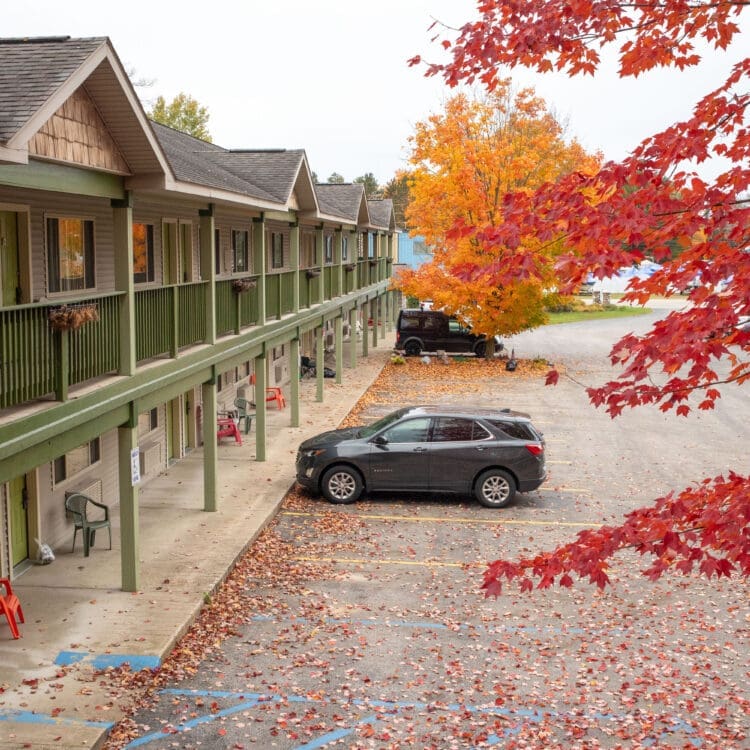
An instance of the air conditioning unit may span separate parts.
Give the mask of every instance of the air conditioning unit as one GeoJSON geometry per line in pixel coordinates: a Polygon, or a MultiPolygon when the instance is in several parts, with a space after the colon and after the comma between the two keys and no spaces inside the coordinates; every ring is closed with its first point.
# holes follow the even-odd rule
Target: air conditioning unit
{"type": "Polygon", "coordinates": [[[282,382],[283,378],[283,370],[281,364],[275,366],[274,370],[275,382],[277,384],[282,382]]]}
{"type": "Polygon", "coordinates": [[[250,389],[246,386],[238,387],[236,394],[237,398],[249,399],[252,397],[249,394],[250,389]]]}
{"type": "Polygon", "coordinates": [[[326,333],[325,340],[325,346],[326,350],[330,350],[334,348],[335,342],[335,334],[332,330],[326,333]]]}
{"type": "Polygon", "coordinates": [[[140,473],[142,477],[154,474],[160,471],[162,467],[161,454],[161,445],[158,443],[151,443],[143,446],[140,450],[140,473]]]}

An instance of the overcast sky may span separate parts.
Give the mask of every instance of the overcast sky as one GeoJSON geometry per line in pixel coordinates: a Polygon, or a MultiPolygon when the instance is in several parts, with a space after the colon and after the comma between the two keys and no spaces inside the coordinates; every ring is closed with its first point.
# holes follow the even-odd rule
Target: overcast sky
{"type": "MultiPolygon", "coordinates": [[[[50,35],[109,36],[125,66],[134,69],[137,77],[155,79],[152,87],[139,90],[145,100],[187,92],[210,110],[209,128],[215,143],[228,148],[305,148],[311,167],[323,181],[335,170],[349,180],[370,171],[383,184],[406,162],[409,136],[415,123],[436,110],[451,92],[438,79],[424,79],[422,69],[407,67],[406,60],[417,53],[432,61],[441,57],[428,29],[434,18],[455,27],[473,18],[476,0],[235,0],[165,2],[136,0],[118,4],[99,0],[36,0],[31,4],[13,3],[2,8],[1,37],[50,35]]],[[[600,149],[607,158],[621,158],[647,135],[689,113],[695,100],[725,79],[730,62],[747,54],[750,23],[750,12],[745,17],[743,38],[727,55],[712,53],[699,71],[688,74],[656,72],[634,80],[620,81],[611,65],[594,80],[511,73],[518,84],[532,83],[559,116],[569,122],[568,132],[592,150],[600,149]]]]}

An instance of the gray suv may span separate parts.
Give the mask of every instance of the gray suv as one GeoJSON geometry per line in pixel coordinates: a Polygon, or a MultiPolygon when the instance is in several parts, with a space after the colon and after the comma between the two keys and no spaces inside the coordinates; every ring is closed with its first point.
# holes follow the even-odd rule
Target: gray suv
{"type": "MultiPolygon", "coordinates": [[[[435,352],[439,350],[451,353],[473,353],[479,357],[485,356],[487,341],[483,335],[474,334],[469,327],[463,325],[455,318],[451,317],[440,311],[404,309],[400,311],[397,321],[396,334],[396,349],[402,351],[408,356],[418,356],[423,352],[435,352]]],[[[494,341],[496,350],[502,349],[502,344],[497,336],[494,341]]]]}
{"type": "Polygon", "coordinates": [[[441,406],[410,406],[398,410],[369,425],[330,431],[304,441],[299,448],[296,460],[296,474],[298,483],[315,494],[322,493],[330,502],[341,504],[355,502],[362,492],[391,491],[473,494],[482,505],[498,509],[510,504],[516,492],[527,492],[538,488],[546,478],[544,436],[532,425],[528,415],[506,409],[441,406]]]}

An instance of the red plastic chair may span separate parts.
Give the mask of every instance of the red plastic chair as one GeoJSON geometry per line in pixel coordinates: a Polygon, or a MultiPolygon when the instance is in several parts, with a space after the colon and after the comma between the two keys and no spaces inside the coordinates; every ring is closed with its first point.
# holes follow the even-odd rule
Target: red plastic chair
{"type": "Polygon", "coordinates": [[[18,639],[20,635],[16,620],[21,623],[25,622],[22,608],[19,599],[13,592],[10,582],[8,578],[0,578],[0,586],[5,588],[6,594],[0,597],[0,609],[7,619],[10,629],[14,639],[18,639]]]}
{"type": "Polygon", "coordinates": [[[266,402],[276,402],[279,410],[283,409],[286,405],[285,399],[281,388],[276,386],[274,387],[266,387],[266,402]]]}

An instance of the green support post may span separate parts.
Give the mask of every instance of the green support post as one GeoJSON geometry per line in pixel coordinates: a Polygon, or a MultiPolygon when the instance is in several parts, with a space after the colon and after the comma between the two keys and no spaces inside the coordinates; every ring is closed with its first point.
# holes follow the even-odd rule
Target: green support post
{"type": "Polygon", "coordinates": [[[324,399],[324,386],[325,346],[324,327],[316,328],[314,333],[316,340],[316,401],[321,403],[324,399]]]}
{"type": "Polygon", "coordinates": [[[263,326],[266,322],[266,260],[265,237],[265,222],[263,216],[253,219],[253,240],[252,244],[253,264],[253,271],[258,277],[258,282],[256,288],[256,298],[258,307],[257,312],[257,326],[263,326]]]}
{"type": "Polygon", "coordinates": [[[377,348],[378,342],[379,311],[380,305],[380,297],[376,297],[372,302],[372,318],[373,322],[372,339],[372,343],[373,349],[377,348]]]}
{"type": "Polygon", "coordinates": [[[139,588],[140,557],[139,550],[139,487],[133,483],[133,474],[132,469],[133,453],[138,447],[138,417],[136,403],[130,402],[130,416],[127,422],[118,428],[119,509],[120,521],[121,559],[121,580],[122,590],[128,592],[136,592],[139,588]]]}
{"type": "Polygon", "coordinates": [[[264,346],[264,353],[254,359],[255,387],[256,417],[256,461],[262,462],[266,460],[266,442],[267,438],[266,429],[266,364],[267,360],[264,346]]]}
{"type": "Polygon", "coordinates": [[[208,208],[199,210],[200,224],[199,228],[200,260],[201,278],[206,284],[204,290],[204,299],[206,322],[205,344],[216,344],[216,297],[215,248],[215,232],[214,207],[212,203],[208,208]]]}
{"type": "Polygon", "coordinates": [[[369,332],[369,320],[371,312],[371,303],[368,301],[363,304],[363,321],[362,326],[363,330],[362,343],[362,354],[363,358],[368,358],[369,332]]]}
{"type": "Polygon", "coordinates": [[[354,266],[354,269],[351,273],[352,286],[351,287],[352,291],[356,291],[358,288],[358,233],[355,229],[350,232],[350,240],[348,244],[348,262],[354,266]]]}
{"type": "Polygon", "coordinates": [[[113,212],[113,237],[115,288],[117,292],[124,292],[119,298],[119,374],[126,376],[134,375],[136,368],[135,318],[135,298],[133,268],[133,205],[132,194],[128,191],[123,200],[112,200],[111,205],[113,212]]]}
{"type": "Polygon", "coordinates": [[[290,362],[292,374],[290,388],[291,410],[291,427],[300,427],[300,391],[299,387],[300,383],[300,343],[298,338],[293,338],[290,344],[290,362]]]}
{"type": "Polygon", "coordinates": [[[215,372],[210,381],[202,383],[202,425],[204,449],[203,453],[204,483],[204,512],[215,512],[218,508],[218,454],[216,434],[217,412],[217,388],[215,372]]]}
{"type": "Polygon", "coordinates": [[[353,369],[355,369],[357,365],[357,344],[358,342],[357,325],[359,317],[359,309],[355,306],[349,313],[350,337],[350,357],[349,366],[353,369]]]}
{"type": "Polygon", "coordinates": [[[336,317],[334,322],[335,332],[335,352],[336,370],[335,381],[338,385],[342,383],[343,360],[343,318],[340,316],[336,317]]]}
{"type": "Polygon", "coordinates": [[[297,314],[300,309],[300,228],[298,222],[290,223],[290,261],[291,267],[294,271],[292,290],[292,313],[297,314]]]}

